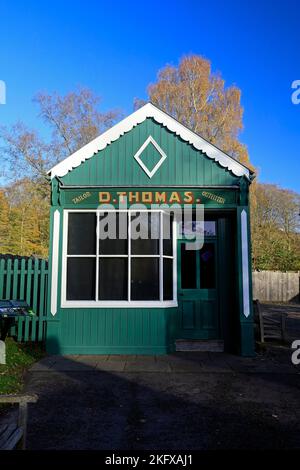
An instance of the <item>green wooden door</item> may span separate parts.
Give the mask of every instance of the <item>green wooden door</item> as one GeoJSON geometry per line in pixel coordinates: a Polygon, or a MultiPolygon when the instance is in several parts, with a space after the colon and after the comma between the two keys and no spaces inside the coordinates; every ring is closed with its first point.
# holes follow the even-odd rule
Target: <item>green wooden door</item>
{"type": "Polygon", "coordinates": [[[217,280],[217,238],[207,238],[201,250],[188,250],[184,240],[178,241],[178,300],[180,312],[180,322],[178,339],[216,339],[220,337],[219,330],[219,304],[217,280]]]}

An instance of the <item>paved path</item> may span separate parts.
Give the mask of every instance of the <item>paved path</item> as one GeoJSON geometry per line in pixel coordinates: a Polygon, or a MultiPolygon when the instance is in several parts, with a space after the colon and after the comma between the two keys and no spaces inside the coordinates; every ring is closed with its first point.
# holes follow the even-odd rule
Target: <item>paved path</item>
{"type": "Polygon", "coordinates": [[[278,373],[295,374],[299,370],[293,366],[290,359],[291,353],[289,349],[279,347],[264,355],[259,355],[254,358],[244,358],[237,356],[223,353],[193,352],[178,353],[160,356],[130,355],[83,355],[61,356],[49,356],[34,364],[30,370],[31,372],[44,371],[52,372],[85,371],[130,372],[139,372],[143,373],[150,372],[174,373],[178,372],[183,373],[219,372],[226,373],[242,372],[257,373],[261,372],[266,373],[278,373]]]}
{"type": "Polygon", "coordinates": [[[152,449],[159,450],[237,448],[300,448],[300,369],[291,365],[289,348],[274,348],[263,355],[252,359],[217,353],[180,353],[164,356],[88,356],[48,357],[33,366],[27,377],[26,390],[38,393],[40,398],[38,403],[30,407],[28,445],[29,449],[152,449]]]}

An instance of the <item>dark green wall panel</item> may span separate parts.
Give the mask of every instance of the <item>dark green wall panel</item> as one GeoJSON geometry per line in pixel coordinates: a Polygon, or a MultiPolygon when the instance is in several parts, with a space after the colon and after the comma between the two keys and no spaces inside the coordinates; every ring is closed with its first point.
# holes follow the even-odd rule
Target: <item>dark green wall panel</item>
{"type": "Polygon", "coordinates": [[[233,185],[238,183],[239,178],[234,176],[231,172],[225,169],[196,149],[176,136],[161,125],[149,118],[140,124],[101,151],[61,178],[65,185],[113,185],[117,186],[128,185],[158,186],[162,185],[233,185]],[[133,157],[150,134],[167,154],[167,158],[163,163],[154,176],[150,179],[133,157]]]}
{"type": "Polygon", "coordinates": [[[159,309],[137,309],[133,308],[127,309],[77,309],[62,309],[53,323],[57,325],[55,332],[55,342],[51,334],[51,325],[47,339],[48,345],[47,349],[51,353],[69,354],[84,353],[125,353],[162,354],[168,352],[174,341],[172,334],[176,330],[177,314],[177,308],[159,309]]]}

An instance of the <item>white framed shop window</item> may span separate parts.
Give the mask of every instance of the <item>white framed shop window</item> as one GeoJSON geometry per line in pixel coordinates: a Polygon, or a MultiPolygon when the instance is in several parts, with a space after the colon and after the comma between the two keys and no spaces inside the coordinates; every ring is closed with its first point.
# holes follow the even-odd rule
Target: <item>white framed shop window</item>
{"type": "Polygon", "coordinates": [[[61,308],[87,308],[148,307],[148,308],[177,306],[176,223],[170,214],[160,209],[138,210],[113,209],[107,210],[64,210],[63,228],[61,308]],[[103,239],[102,235],[109,219],[114,221],[116,239],[109,238],[103,239]],[[144,238],[136,237],[136,223],[142,230],[144,238]],[[155,236],[150,237],[150,233],[155,236]]]}

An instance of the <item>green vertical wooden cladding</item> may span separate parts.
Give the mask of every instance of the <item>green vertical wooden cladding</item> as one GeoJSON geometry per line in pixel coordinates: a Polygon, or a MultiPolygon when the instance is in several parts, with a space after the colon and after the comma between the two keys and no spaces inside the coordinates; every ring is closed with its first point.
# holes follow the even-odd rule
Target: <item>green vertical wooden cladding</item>
{"type": "MultiPolygon", "coordinates": [[[[52,315],[48,311],[47,326],[47,351],[56,354],[162,354],[174,351],[176,340],[196,325],[198,338],[209,338],[224,339],[226,350],[236,351],[242,341],[246,344],[239,350],[246,355],[253,355],[253,340],[250,333],[252,326],[252,313],[245,321],[243,317],[241,279],[242,264],[236,260],[241,254],[239,220],[239,206],[248,207],[249,182],[246,176],[239,177],[185,141],[152,118],[147,118],[128,131],[86,160],[63,176],[53,178],[51,200],[49,278],[53,259],[52,244],[58,237],[57,281],[57,291],[53,297],[54,311],[52,315]],[[144,307],[136,308],[106,307],[96,308],[62,307],[61,296],[62,268],[62,242],[64,231],[64,209],[80,210],[98,208],[100,191],[134,191],[172,191],[171,187],[180,191],[194,191],[205,207],[205,214],[213,215],[218,224],[218,236],[216,248],[218,254],[217,273],[218,289],[212,297],[208,295],[187,305],[184,320],[182,302],[178,296],[178,307],[144,307]],[[151,179],[133,157],[151,135],[167,157],[151,179]],[[59,230],[53,238],[54,213],[59,216],[59,230]],[[202,308],[201,315],[195,314],[196,308],[202,308]],[[211,314],[218,311],[218,316],[211,314]]],[[[139,156],[151,171],[159,158],[158,152],[150,146],[139,156]]],[[[47,289],[45,282],[37,287],[33,280],[36,266],[28,266],[33,277],[29,288],[31,293],[42,289],[44,296],[47,289]]],[[[48,293],[48,305],[50,306],[51,292],[49,288],[48,293]]],[[[26,291],[28,284],[24,283],[22,288],[26,291]]],[[[194,338],[192,332],[189,337],[194,338]]]]}
{"type": "MultiPolygon", "coordinates": [[[[93,185],[102,186],[115,186],[136,185],[140,186],[181,185],[191,186],[208,185],[233,185],[238,183],[239,178],[185,142],[149,117],[148,119],[140,124],[85,162],[61,178],[65,186],[72,185],[89,186],[93,185]],[[150,180],[133,157],[150,134],[159,144],[168,157],[150,180]]],[[[147,148],[146,153],[141,155],[141,159],[145,162],[147,155],[147,148]]],[[[146,161],[150,169],[153,165],[154,161],[146,161]]]]}
{"type": "Polygon", "coordinates": [[[0,257],[0,300],[12,299],[17,300],[25,300],[30,306],[37,316],[30,318],[18,318],[15,326],[11,329],[11,334],[17,337],[18,341],[45,341],[47,310],[48,270],[48,262],[42,259],[20,258],[21,257],[3,258],[0,257]]]}

